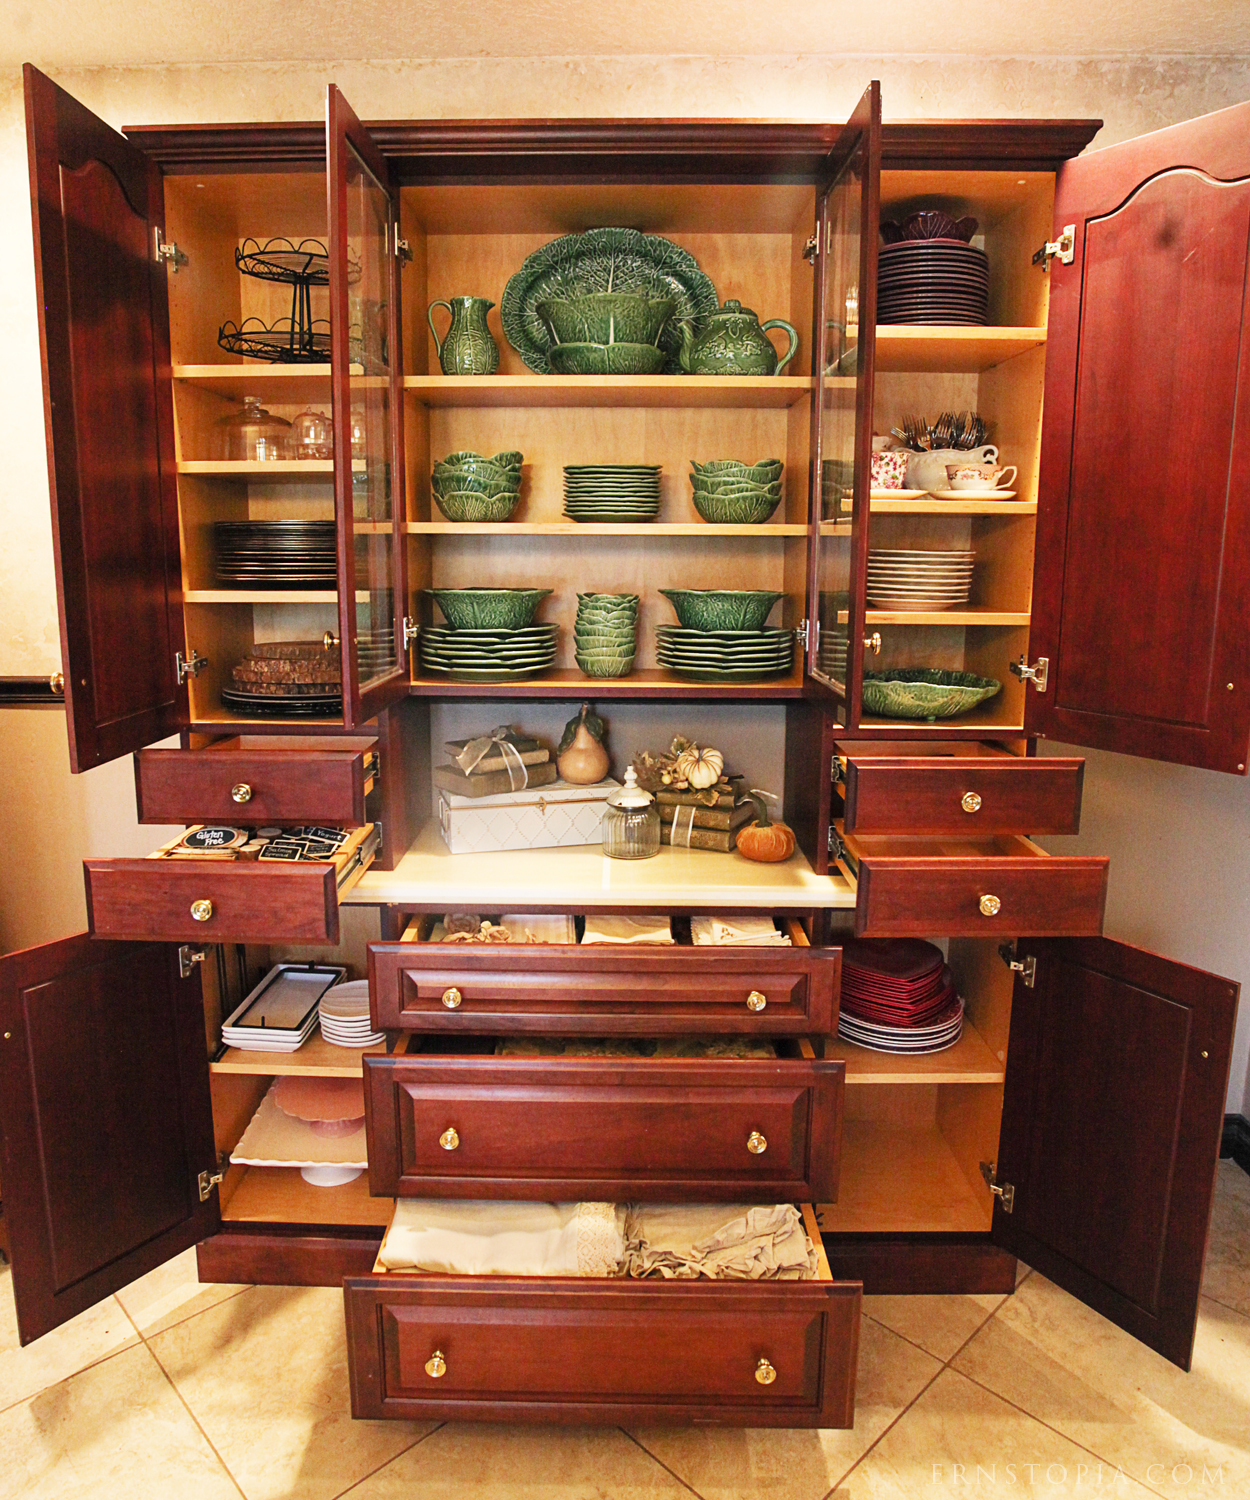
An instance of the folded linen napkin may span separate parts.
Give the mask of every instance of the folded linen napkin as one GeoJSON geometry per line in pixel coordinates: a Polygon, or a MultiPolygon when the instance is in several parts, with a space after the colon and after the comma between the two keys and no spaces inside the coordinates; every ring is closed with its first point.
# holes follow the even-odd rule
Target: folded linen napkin
{"type": "Polygon", "coordinates": [[[673,944],[671,921],[666,914],[635,916],[588,915],[585,920],[583,944],[606,943],[622,943],[673,944]]]}
{"type": "Polygon", "coordinates": [[[390,1270],[411,1269],[444,1274],[601,1277],[619,1275],[624,1249],[625,1206],[595,1202],[559,1204],[400,1199],[378,1255],[380,1263],[390,1270]]]}
{"type": "Polygon", "coordinates": [[[624,1271],[630,1277],[744,1279],[814,1279],[817,1273],[817,1258],[797,1208],[791,1204],[764,1205],[702,1204],[629,1204],[626,1218],[624,1271]]]}
{"type": "Polygon", "coordinates": [[[778,931],[771,917],[698,915],[691,918],[691,931],[694,945],[792,946],[789,934],[778,931]]]}
{"type": "Polygon", "coordinates": [[[500,923],[510,931],[513,941],[519,943],[576,944],[574,917],[563,914],[514,914],[501,915],[500,923]]]}

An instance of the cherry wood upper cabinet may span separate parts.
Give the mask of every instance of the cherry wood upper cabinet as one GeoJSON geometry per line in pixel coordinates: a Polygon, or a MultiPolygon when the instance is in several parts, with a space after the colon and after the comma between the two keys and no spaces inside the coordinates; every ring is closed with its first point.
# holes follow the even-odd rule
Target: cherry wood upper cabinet
{"type": "Polygon", "coordinates": [[[1073,226],[1072,260],[1050,260],[1051,285],[1031,651],[1049,661],[1046,691],[1029,689],[1026,730],[1063,741],[1241,774],[1250,762],[1250,661],[1245,638],[1250,609],[1250,403],[1243,397],[1250,374],[1247,271],[1250,248],[1250,103],[1073,160],[1059,172],[1055,210],[1056,237],[1073,226]]]}
{"type": "Polygon", "coordinates": [[[171,945],[107,942],[84,935],[0,957],[0,1169],[11,1241],[13,1288],[21,1342],[27,1344],[212,1233],[219,1227],[218,1193],[198,1180],[214,1170],[215,1154],[199,968],[183,979],[177,949],[171,945]]]}
{"type": "Polygon", "coordinates": [[[161,174],[145,155],[28,64],[24,76],[34,230],[35,264],[64,681],[72,768],[78,772],[140,748],[175,731],[185,717],[186,693],[179,685],[176,657],[184,649],[173,440],[166,270],[157,257],[164,217],[161,174]]]}
{"type": "Polygon", "coordinates": [[[1185,1370],[1190,1367],[1239,987],[1229,981],[1105,938],[1029,940],[1018,948],[1037,963],[1031,982],[1018,975],[1013,997],[996,1180],[1012,1189],[1011,1212],[996,1198],[992,1234],[996,1242],[1185,1370]]]}

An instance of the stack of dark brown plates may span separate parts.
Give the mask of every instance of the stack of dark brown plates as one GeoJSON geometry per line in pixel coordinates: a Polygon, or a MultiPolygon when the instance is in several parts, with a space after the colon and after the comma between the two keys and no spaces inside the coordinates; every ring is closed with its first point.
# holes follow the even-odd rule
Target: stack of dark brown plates
{"type": "Polygon", "coordinates": [[[273,642],[252,645],[249,656],[232,667],[232,685],[221,692],[223,706],[253,716],[276,717],[331,717],[340,714],[342,706],[340,656],[336,649],[326,649],[320,642],[273,642]]]}
{"type": "Polygon", "coordinates": [[[334,521],[274,521],[214,522],[217,581],[232,586],[269,587],[291,589],[336,587],[336,541],[334,521]]]}
{"type": "Polygon", "coordinates": [[[871,1050],[902,1054],[934,1053],[951,1046],[961,1037],[964,1004],[956,992],[952,975],[939,948],[918,938],[890,940],[847,940],[843,948],[839,1037],[871,1050]]]}
{"type": "Polygon", "coordinates": [[[879,251],[877,322],[886,325],[985,325],[988,321],[988,262],[985,252],[958,239],[907,240],[882,246],[879,251]]]}

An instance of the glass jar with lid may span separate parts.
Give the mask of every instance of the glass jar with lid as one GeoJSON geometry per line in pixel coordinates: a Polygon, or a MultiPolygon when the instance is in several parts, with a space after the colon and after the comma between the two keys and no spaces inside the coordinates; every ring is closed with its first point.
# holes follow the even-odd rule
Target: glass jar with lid
{"type": "Polygon", "coordinates": [[[263,406],[260,397],[244,396],[242,409],[218,420],[213,427],[214,451],[211,458],[229,461],[276,461],[291,457],[291,424],[282,418],[271,415],[263,406]]]}
{"type": "Polygon", "coordinates": [[[300,459],[327,460],[333,458],[333,433],[331,419],[324,411],[308,408],[293,418],[291,436],[293,457],[300,459]]]}
{"type": "Polygon", "coordinates": [[[625,772],[624,785],[609,795],[602,821],[602,842],[605,856],[622,859],[640,859],[652,857],[659,853],[661,820],[653,795],[638,785],[635,769],[632,765],[625,772]]]}

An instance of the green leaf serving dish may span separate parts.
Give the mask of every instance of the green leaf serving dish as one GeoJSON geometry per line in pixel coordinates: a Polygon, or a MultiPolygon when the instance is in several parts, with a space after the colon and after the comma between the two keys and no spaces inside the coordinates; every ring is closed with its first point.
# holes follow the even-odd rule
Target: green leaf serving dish
{"type": "Polygon", "coordinates": [[[969,711],[1001,691],[1001,682],[969,673],[925,668],[894,668],[879,672],[865,671],[863,681],[863,707],[868,712],[886,717],[929,720],[954,717],[969,711]]]}

